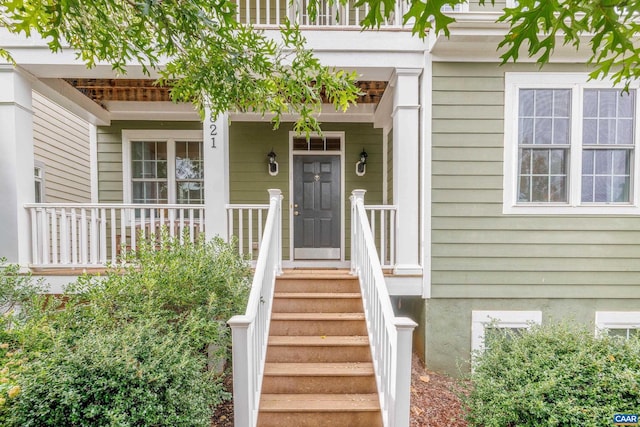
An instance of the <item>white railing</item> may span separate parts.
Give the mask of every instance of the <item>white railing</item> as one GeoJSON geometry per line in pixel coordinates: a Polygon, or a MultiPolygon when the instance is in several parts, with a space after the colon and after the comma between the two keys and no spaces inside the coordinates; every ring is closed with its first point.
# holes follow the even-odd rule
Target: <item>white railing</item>
{"type": "Polygon", "coordinates": [[[393,268],[395,264],[396,229],[397,225],[396,219],[397,207],[393,205],[366,205],[365,208],[368,217],[373,239],[377,250],[382,268],[393,268]]]}
{"type": "Polygon", "coordinates": [[[276,276],[282,273],[281,212],[281,190],[269,190],[270,200],[265,226],[254,274],[252,286],[245,314],[232,317],[228,322],[232,330],[234,425],[244,427],[256,427],[260,395],[265,363],[272,303],[276,276]]]}
{"type": "Polygon", "coordinates": [[[134,204],[101,204],[45,203],[43,204],[26,204],[25,208],[29,210],[31,225],[32,257],[31,267],[54,268],[100,267],[120,262],[124,252],[136,249],[138,239],[153,235],[159,236],[162,229],[166,228],[170,236],[177,236],[194,241],[198,235],[204,232],[204,205],[134,204]]]}
{"type": "MultiPolygon", "coordinates": [[[[236,6],[236,20],[242,24],[257,26],[279,26],[284,24],[287,20],[303,27],[350,27],[360,29],[360,24],[369,11],[369,5],[355,6],[358,0],[348,0],[344,6],[336,0],[331,5],[328,0],[233,0],[236,6]],[[307,11],[308,6],[311,1],[315,2],[317,6],[317,12],[315,17],[311,17],[307,11]]],[[[390,16],[380,27],[385,28],[403,28],[403,15],[408,9],[408,2],[404,0],[397,0],[390,16]]]]}
{"type": "Polygon", "coordinates": [[[228,226],[227,233],[227,238],[229,242],[233,236],[237,237],[238,250],[240,255],[252,260],[257,258],[258,252],[262,241],[263,231],[269,205],[267,204],[229,204],[225,206],[227,211],[227,222],[228,226]]]}
{"type": "Polygon", "coordinates": [[[361,288],[366,319],[384,423],[384,427],[409,427],[411,371],[412,331],[418,325],[409,318],[395,317],[367,217],[364,205],[364,190],[354,190],[351,197],[351,221],[352,225],[351,256],[352,273],[358,275],[361,288]]]}

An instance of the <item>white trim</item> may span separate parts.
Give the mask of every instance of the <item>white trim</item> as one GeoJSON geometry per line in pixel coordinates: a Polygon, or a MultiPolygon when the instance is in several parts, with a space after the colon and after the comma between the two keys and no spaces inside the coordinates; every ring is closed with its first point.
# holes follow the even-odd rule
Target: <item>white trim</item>
{"type": "Polygon", "coordinates": [[[421,252],[421,261],[423,269],[423,283],[422,298],[431,298],[431,240],[432,218],[432,116],[433,95],[432,86],[433,79],[432,56],[425,52],[425,63],[424,70],[421,81],[421,94],[422,116],[420,120],[421,131],[420,140],[421,138],[420,150],[421,154],[420,167],[421,183],[420,196],[421,200],[420,204],[421,208],[421,238],[419,247],[421,252]]]}
{"type": "MultiPolygon", "coordinates": [[[[340,188],[341,193],[340,198],[341,202],[340,249],[340,256],[339,261],[345,261],[345,180],[346,176],[345,169],[345,150],[346,140],[344,131],[327,131],[322,134],[326,137],[340,137],[340,151],[315,151],[293,150],[293,138],[300,135],[294,131],[289,131],[289,222],[289,237],[290,245],[289,261],[295,262],[294,249],[294,244],[293,191],[293,157],[307,155],[336,155],[340,157],[340,177],[341,181],[340,188]]],[[[309,136],[320,136],[316,133],[313,133],[309,136]]]]}
{"type": "Polygon", "coordinates": [[[485,330],[486,326],[493,323],[497,328],[529,328],[532,323],[537,324],[542,324],[542,311],[511,311],[507,310],[489,311],[478,311],[474,310],[472,313],[471,338],[471,347],[472,351],[482,351],[484,347],[485,330]]]}
{"type": "MultiPolygon", "coordinates": [[[[581,184],[580,175],[582,168],[582,95],[584,89],[597,88],[607,89],[616,88],[610,79],[590,80],[587,73],[528,73],[506,72],[505,78],[504,129],[503,200],[503,214],[526,215],[537,214],[546,215],[640,215],[640,91],[636,91],[634,147],[630,195],[631,202],[627,204],[582,204],[580,188],[581,184]],[[571,145],[568,178],[569,203],[533,203],[517,204],[518,157],[517,128],[519,103],[517,91],[521,88],[531,88],[568,89],[572,90],[571,107],[571,145]]],[[[631,85],[631,89],[638,89],[640,84],[636,82],[631,85]]]]}
{"type": "Polygon", "coordinates": [[[97,147],[97,127],[95,124],[89,123],[89,150],[90,172],[90,183],[91,203],[98,203],[99,199],[98,172],[97,147]]]}
{"type": "Polygon", "coordinates": [[[384,128],[382,134],[383,149],[382,158],[382,204],[388,204],[388,142],[389,144],[388,137],[389,134],[386,128],[384,128]]]}
{"type": "Polygon", "coordinates": [[[595,316],[596,335],[597,335],[608,329],[640,329],[640,311],[633,312],[617,311],[596,311],[595,316]]]}
{"type": "Polygon", "coordinates": [[[203,141],[203,134],[201,130],[159,130],[123,129],[122,134],[123,189],[123,203],[131,203],[131,142],[140,140],[163,141],[167,141],[168,177],[168,203],[175,203],[175,182],[170,182],[175,180],[175,147],[173,143],[177,140],[184,141],[203,141]]]}

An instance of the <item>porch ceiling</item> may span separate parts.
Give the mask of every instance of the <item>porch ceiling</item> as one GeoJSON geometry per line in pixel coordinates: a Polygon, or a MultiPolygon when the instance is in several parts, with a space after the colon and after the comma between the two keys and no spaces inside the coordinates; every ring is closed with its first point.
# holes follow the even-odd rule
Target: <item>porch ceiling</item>
{"type": "MultiPolygon", "coordinates": [[[[109,103],[115,101],[156,102],[164,102],[171,101],[170,94],[170,87],[156,85],[152,79],[65,79],[65,81],[91,100],[109,110],[109,103]]],[[[358,104],[378,104],[387,86],[387,81],[358,81],[357,86],[361,89],[361,94],[357,99],[358,104]]]]}

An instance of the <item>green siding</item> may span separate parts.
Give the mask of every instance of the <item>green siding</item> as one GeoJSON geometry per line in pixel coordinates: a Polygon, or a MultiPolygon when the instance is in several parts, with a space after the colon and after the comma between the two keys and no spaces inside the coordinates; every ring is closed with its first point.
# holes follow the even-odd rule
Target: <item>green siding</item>
{"type": "Polygon", "coordinates": [[[97,128],[97,149],[99,202],[107,203],[110,202],[115,203],[123,201],[122,148],[122,131],[126,129],[177,130],[198,130],[203,128],[201,122],[176,122],[154,121],[113,121],[110,126],[101,126],[97,128]]]}
{"type": "MultiPolygon", "coordinates": [[[[500,66],[486,63],[434,63],[432,197],[432,298],[476,297],[481,298],[511,297],[516,298],[548,297],[607,298],[640,294],[640,266],[637,261],[640,250],[636,245],[640,239],[640,218],[631,216],[502,215],[503,191],[504,73],[511,71],[538,71],[534,64],[500,66]]],[[[551,65],[543,70],[579,72],[588,71],[584,65],[551,65]]]]}
{"type": "MultiPolygon", "coordinates": [[[[290,248],[289,223],[289,209],[291,202],[289,191],[289,127],[285,124],[275,131],[270,123],[255,123],[241,122],[230,125],[230,203],[267,203],[268,198],[267,189],[272,188],[282,189],[283,195],[283,257],[288,260],[290,248]],[[276,159],[279,164],[279,175],[270,177],[267,167],[267,154],[272,148],[277,155],[276,159]]],[[[323,131],[345,131],[345,192],[343,196],[345,203],[345,228],[349,230],[350,213],[349,197],[353,189],[362,188],[367,190],[365,197],[365,204],[382,204],[382,160],[383,156],[382,133],[380,129],[374,129],[371,124],[354,124],[350,123],[332,124],[322,124],[323,131]],[[368,154],[366,175],[359,178],[355,173],[355,164],[359,159],[359,154],[364,147],[368,154]]],[[[349,236],[346,232],[346,245],[345,252],[348,259],[349,249],[349,236]]]]}

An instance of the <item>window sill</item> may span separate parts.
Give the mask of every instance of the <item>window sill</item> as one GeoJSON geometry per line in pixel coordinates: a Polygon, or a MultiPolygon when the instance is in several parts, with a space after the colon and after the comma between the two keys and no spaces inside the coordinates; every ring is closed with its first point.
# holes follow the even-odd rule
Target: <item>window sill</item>
{"type": "Polygon", "coordinates": [[[512,205],[504,202],[503,207],[503,214],[508,215],[599,215],[603,216],[614,215],[640,215],[640,207],[636,205],[622,204],[594,204],[574,206],[563,204],[542,204],[512,205]]]}

